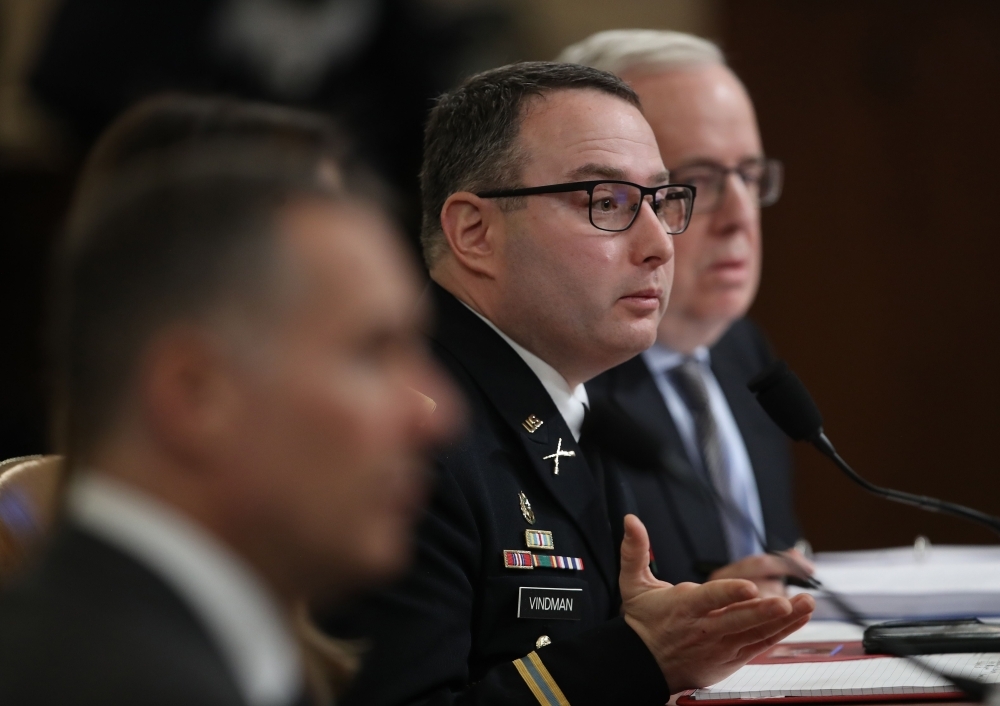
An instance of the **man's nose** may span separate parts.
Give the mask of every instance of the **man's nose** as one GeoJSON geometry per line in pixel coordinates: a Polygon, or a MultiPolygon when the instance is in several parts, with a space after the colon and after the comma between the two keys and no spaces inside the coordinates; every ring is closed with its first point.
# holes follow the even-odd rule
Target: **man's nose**
{"type": "Polygon", "coordinates": [[[461,431],[465,408],[465,403],[460,392],[445,371],[432,361],[424,360],[417,376],[418,382],[410,389],[414,392],[415,416],[423,446],[430,446],[449,440],[461,431]]]}
{"type": "Polygon", "coordinates": [[[630,230],[635,231],[637,243],[635,251],[638,262],[657,261],[660,265],[670,260],[674,254],[673,236],[667,233],[664,225],[653,209],[651,196],[643,199],[639,213],[630,230]]]}
{"type": "Polygon", "coordinates": [[[737,172],[732,172],[726,176],[719,205],[712,215],[716,232],[727,234],[751,225],[759,210],[758,202],[750,187],[737,172]]]}

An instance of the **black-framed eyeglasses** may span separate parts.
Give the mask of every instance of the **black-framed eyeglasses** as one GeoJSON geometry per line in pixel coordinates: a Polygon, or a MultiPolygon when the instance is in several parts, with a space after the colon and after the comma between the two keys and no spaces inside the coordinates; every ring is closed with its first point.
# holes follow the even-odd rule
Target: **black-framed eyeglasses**
{"type": "Polygon", "coordinates": [[[668,234],[680,234],[688,227],[697,188],[684,184],[676,184],[648,187],[625,181],[602,180],[573,182],[543,186],[483,191],[475,195],[484,198],[500,198],[585,191],[589,196],[589,216],[592,226],[604,231],[617,232],[628,230],[634,222],[646,197],[651,197],[651,207],[668,234]]]}
{"type": "Polygon", "coordinates": [[[737,174],[747,189],[750,196],[759,207],[767,207],[777,202],[781,196],[783,184],[783,165],[778,159],[759,157],[755,157],[743,161],[734,167],[726,167],[720,164],[708,161],[695,163],[670,170],[671,180],[695,186],[700,196],[693,213],[711,213],[721,205],[730,174],[737,174]]]}

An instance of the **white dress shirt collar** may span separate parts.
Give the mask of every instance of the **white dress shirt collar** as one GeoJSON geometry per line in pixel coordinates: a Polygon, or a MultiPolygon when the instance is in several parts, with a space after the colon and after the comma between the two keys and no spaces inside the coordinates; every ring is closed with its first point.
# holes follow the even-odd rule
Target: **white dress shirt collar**
{"type": "Polygon", "coordinates": [[[682,364],[686,358],[690,357],[705,365],[710,365],[710,353],[708,347],[702,346],[695,349],[689,356],[676,351],[658,342],[642,353],[643,357],[649,369],[657,373],[667,372],[682,364]]]}
{"type": "Polygon", "coordinates": [[[304,687],[302,659],[287,616],[268,589],[244,561],[198,525],[164,503],[126,484],[89,470],[76,476],[68,490],[67,507],[70,517],[81,527],[123,551],[155,573],[172,588],[201,620],[231,671],[249,706],[277,706],[293,703],[304,687]]]}
{"type": "Polygon", "coordinates": [[[586,411],[589,406],[589,398],[583,383],[571,388],[563,376],[549,364],[511,339],[492,322],[463,302],[465,306],[488,325],[509,344],[536,375],[552,399],[573,435],[575,440],[579,441],[586,411]]]}

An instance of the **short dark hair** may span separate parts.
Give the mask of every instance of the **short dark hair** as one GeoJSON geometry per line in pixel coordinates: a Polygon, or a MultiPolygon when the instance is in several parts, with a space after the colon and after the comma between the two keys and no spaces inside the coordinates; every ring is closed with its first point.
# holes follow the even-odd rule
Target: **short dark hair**
{"type": "Polygon", "coordinates": [[[332,155],[326,147],[338,142],[335,128],[318,115],[227,99],[174,96],[147,101],[127,112],[110,128],[87,162],[65,232],[55,254],[48,342],[53,378],[53,421],[59,447],[73,457],[85,457],[113,421],[147,342],[160,328],[179,319],[198,320],[231,300],[249,308],[267,301],[276,275],[276,221],[288,204],[300,198],[338,199],[345,187],[323,178],[318,166],[332,155]]]}
{"type": "Polygon", "coordinates": [[[617,97],[639,108],[639,97],[625,82],[611,73],[579,65],[548,62],[522,62],[494,69],[472,76],[455,89],[440,97],[431,112],[425,132],[421,185],[423,214],[421,240],[425,262],[430,269],[439,258],[445,245],[440,226],[440,214],[447,197],[459,191],[474,191],[517,186],[522,161],[517,153],[516,142],[523,118],[525,99],[558,90],[591,89],[617,97]]]}
{"type": "MultiPolygon", "coordinates": [[[[224,96],[198,96],[180,93],[166,93],[146,98],[125,112],[106,129],[90,152],[81,172],[70,214],[71,220],[85,217],[96,204],[102,204],[107,200],[94,192],[106,181],[115,181],[121,186],[121,172],[134,168],[144,161],[154,161],[168,154],[207,148],[226,151],[225,145],[269,145],[273,153],[271,162],[281,154],[294,155],[295,169],[317,170],[324,162],[336,168],[351,161],[348,144],[342,133],[329,118],[317,113],[267,103],[247,101],[224,96]]],[[[330,175],[336,184],[341,178],[340,172],[330,175]]],[[[263,169],[275,169],[273,163],[263,169]]]]}
{"type": "Polygon", "coordinates": [[[199,143],[216,138],[263,139],[314,152],[318,157],[341,158],[346,147],[344,137],[328,117],[314,112],[261,102],[254,102],[223,96],[198,96],[181,93],[163,93],[143,100],[124,113],[103,134],[88,157],[87,171],[117,167],[151,152],[199,143]]]}

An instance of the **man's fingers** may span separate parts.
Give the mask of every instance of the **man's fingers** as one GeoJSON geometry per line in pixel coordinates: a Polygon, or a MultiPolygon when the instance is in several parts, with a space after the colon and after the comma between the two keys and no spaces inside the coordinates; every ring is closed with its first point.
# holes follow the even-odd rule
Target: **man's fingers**
{"type": "Polygon", "coordinates": [[[794,596],[790,601],[793,607],[793,611],[799,614],[811,614],[815,609],[815,600],[811,595],[804,593],[794,596]]]}
{"type": "Polygon", "coordinates": [[[649,554],[650,550],[648,534],[642,522],[634,515],[629,514],[625,516],[624,525],[625,532],[621,547],[620,587],[623,603],[647,590],[670,585],[656,580],[649,568],[650,558],[649,554]]]}
{"type": "Polygon", "coordinates": [[[752,644],[771,638],[774,634],[787,634],[788,626],[810,619],[815,603],[811,596],[805,596],[805,600],[767,599],[763,599],[756,605],[736,606],[730,611],[733,615],[723,614],[714,629],[719,629],[731,634],[731,644],[735,647],[752,644]],[[766,603],[773,603],[770,608],[766,603]],[[727,617],[731,622],[727,623],[727,617]]]}
{"type": "Polygon", "coordinates": [[[740,649],[738,653],[738,659],[742,661],[746,662],[751,660],[771,647],[802,628],[809,622],[810,616],[799,617],[799,618],[780,630],[765,638],[747,645],[740,649]]]}
{"type": "Polygon", "coordinates": [[[629,514],[624,518],[624,536],[621,547],[621,573],[623,580],[627,577],[631,578],[642,574],[648,569],[650,561],[649,554],[650,548],[648,534],[643,524],[635,515],[629,514]]]}
{"type": "Polygon", "coordinates": [[[710,629],[718,634],[727,634],[734,635],[755,628],[773,621],[786,618],[793,613],[793,609],[788,599],[781,597],[762,598],[736,603],[707,618],[710,622],[710,629]]]}
{"type": "Polygon", "coordinates": [[[748,625],[742,630],[730,630],[730,637],[733,645],[749,645],[769,638],[787,629],[788,626],[810,616],[809,612],[798,611],[789,605],[789,610],[785,614],[772,618],[763,620],[754,625],[748,625]]]}
{"type": "Polygon", "coordinates": [[[799,551],[793,548],[780,553],[785,560],[790,565],[790,569],[794,568],[796,571],[788,571],[788,573],[800,576],[811,576],[815,571],[815,565],[810,561],[799,551]]]}
{"type": "Polygon", "coordinates": [[[769,647],[774,644],[783,640],[803,627],[810,621],[812,615],[807,615],[801,617],[779,632],[770,638],[768,638],[763,642],[769,642],[765,647],[769,647]]]}
{"type": "Polygon", "coordinates": [[[714,611],[755,598],[758,594],[758,589],[752,582],[740,579],[722,579],[705,583],[690,592],[685,596],[687,613],[692,616],[704,616],[714,611]]]}

